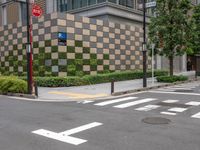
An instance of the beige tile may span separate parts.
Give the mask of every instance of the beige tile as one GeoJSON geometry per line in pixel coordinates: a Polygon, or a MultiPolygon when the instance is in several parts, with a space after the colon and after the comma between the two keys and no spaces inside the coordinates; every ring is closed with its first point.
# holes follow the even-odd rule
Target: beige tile
{"type": "Polygon", "coordinates": [[[9,62],[5,62],[5,66],[8,67],[9,67],[9,62]]]}
{"type": "Polygon", "coordinates": [[[125,60],[126,58],[126,56],[124,55],[122,55],[120,56],[121,60],[125,60]]]}
{"type": "Polygon", "coordinates": [[[42,16],[38,18],[38,22],[44,22],[44,16],[42,16]]]}
{"type": "Polygon", "coordinates": [[[75,37],[75,41],[76,40],[82,41],[83,40],[83,36],[81,35],[77,35],[76,33],[75,37]]]}
{"type": "Polygon", "coordinates": [[[126,66],[125,65],[121,65],[121,70],[125,70],[126,68],[126,66]]]}
{"type": "Polygon", "coordinates": [[[51,14],[51,19],[57,19],[58,18],[58,14],[59,13],[55,12],[51,14]]]}
{"type": "Polygon", "coordinates": [[[23,67],[19,66],[18,65],[18,70],[19,72],[23,72],[23,67]]]}
{"type": "Polygon", "coordinates": [[[45,47],[45,53],[51,53],[51,49],[53,48],[49,47],[45,47]]]}
{"type": "Polygon", "coordinates": [[[126,29],[126,26],[124,24],[120,24],[120,29],[126,29]]]}
{"type": "Polygon", "coordinates": [[[83,71],[90,71],[90,66],[88,65],[84,65],[83,67],[83,71]]]}
{"type": "Polygon", "coordinates": [[[115,55],[111,54],[110,56],[111,57],[109,58],[114,60],[115,59],[115,55]]]}
{"type": "Polygon", "coordinates": [[[113,22],[109,22],[109,27],[114,28],[115,28],[115,24],[113,22]]]}
{"type": "Polygon", "coordinates": [[[58,26],[54,26],[52,27],[51,28],[51,32],[58,32],[58,26]]]}
{"type": "Polygon", "coordinates": [[[90,59],[90,54],[83,54],[83,59],[90,59]]]}
{"type": "Polygon", "coordinates": [[[25,26],[22,27],[22,32],[26,32],[27,31],[27,27],[25,26]]]}
{"type": "Polygon", "coordinates": [[[131,61],[130,60],[126,60],[126,64],[129,65],[131,64],[131,61]]]}
{"type": "Polygon", "coordinates": [[[58,59],[58,53],[52,53],[51,56],[52,59],[58,59]]]}
{"type": "Polygon", "coordinates": [[[45,34],[44,38],[46,39],[44,40],[48,40],[51,39],[51,34],[45,34]]]}
{"type": "Polygon", "coordinates": [[[23,49],[22,44],[18,44],[17,48],[18,46],[18,49],[22,49],[22,47],[23,49]]]}
{"type": "Polygon", "coordinates": [[[110,42],[109,38],[103,38],[103,43],[109,43],[110,42]]]}
{"type": "Polygon", "coordinates": [[[103,32],[99,31],[97,31],[97,37],[103,37],[103,32]]]}
{"type": "Polygon", "coordinates": [[[109,27],[103,27],[103,31],[105,32],[109,32],[109,27]]]}
{"type": "Polygon", "coordinates": [[[141,54],[139,53],[141,52],[137,51],[136,50],[135,55],[139,56],[141,54]]]}
{"type": "Polygon", "coordinates": [[[120,40],[119,39],[115,39],[115,44],[120,44],[120,40]]]}
{"type": "Polygon", "coordinates": [[[115,52],[115,54],[120,54],[120,50],[116,49],[115,52]]]}
{"type": "Polygon", "coordinates": [[[120,34],[120,29],[115,29],[115,33],[118,34],[120,34]]]}
{"type": "Polygon", "coordinates": [[[126,30],[125,34],[128,35],[130,35],[130,31],[126,30]]]}
{"type": "Polygon", "coordinates": [[[131,53],[131,51],[130,50],[126,50],[126,55],[130,55],[131,53]]]}
{"type": "Polygon", "coordinates": [[[131,46],[131,50],[135,51],[135,49],[136,51],[135,46],[131,46]]]}
{"type": "Polygon", "coordinates": [[[70,46],[75,46],[75,41],[73,40],[67,40],[67,45],[70,46]]]}
{"type": "Polygon", "coordinates": [[[138,37],[140,36],[140,33],[139,32],[135,32],[135,36],[138,37]]]}
{"type": "Polygon", "coordinates": [[[14,50],[13,53],[14,56],[17,56],[18,55],[18,51],[16,50],[14,50]]]}
{"type": "Polygon", "coordinates": [[[120,39],[125,40],[126,39],[125,35],[120,35],[120,39]]]}
{"type": "Polygon", "coordinates": [[[17,27],[21,27],[22,26],[22,22],[17,22],[17,27]]]}
{"type": "Polygon", "coordinates": [[[103,48],[103,43],[97,43],[97,48],[103,48]]]}
{"type": "Polygon", "coordinates": [[[68,20],[74,21],[75,19],[74,15],[71,14],[67,14],[66,19],[67,17],[67,21],[68,20]]]}
{"type": "Polygon", "coordinates": [[[90,19],[86,17],[83,17],[82,21],[84,22],[82,23],[88,23],[89,24],[90,23],[90,19]]]}
{"type": "Polygon", "coordinates": [[[50,27],[51,25],[51,21],[45,21],[44,24],[45,29],[46,27],[50,27]]]}
{"type": "Polygon", "coordinates": [[[109,44],[109,48],[111,49],[115,49],[115,44],[109,44]]]}
{"type": "Polygon", "coordinates": [[[41,35],[45,33],[44,29],[39,29],[38,32],[39,35],[41,35]]]}
{"type": "Polygon", "coordinates": [[[109,49],[103,49],[103,53],[105,54],[109,54],[109,49]]]}
{"type": "Polygon", "coordinates": [[[82,28],[83,27],[82,23],[79,22],[75,22],[75,28],[82,28]]]}
{"type": "Polygon", "coordinates": [[[43,41],[39,41],[39,47],[45,47],[45,42],[43,41]]]}
{"type": "Polygon", "coordinates": [[[58,52],[67,52],[67,47],[65,46],[59,46],[58,48],[58,52]]]}
{"type": "Polygon", "coordinates": [[[135,69],[135,65],[131,65],[130,69],[131,67],[131,70],[134,70],[135,69]]]}
{"type": "Polygon", "coordinates": [[[97,37],[95,36],[90,36],[90,41],[93,42],[97,42],[97,37]]]}
{"type": "Polygon", "coordinates": [[[135,56],[131,55],[131,60],[135,60],[137,58],[135,56]]]}
{"type": "Polygon", "coordinates": [[[126,46],[124,45],[120,45],[120,49],[123,50],[127,49],[126,48],[126,46]]]}
{"type": "Polygon", "coordinates": [[[103,65],[98,65],[97,68],[98,71],[103,71],[104,70],[103,65]]]}
{"type": "Polygon", "coordinates": [[[67,59],[75,59],[75,53],[67,53],[67,59]]]}
{"type": "Polygon", "coordinates": [[[115,64],[118,65],[122,64],[121,63],[120,60],[115,60],[115,64]]]}
{"type": "Polygon", "coordinates": [[[135,37],[133,36],[131,36],[131,41],[135,41],[135,37]]]}
{"type": "Polygon", "coordinates": [[[109,60],[103,60],[103,64],[105,65],[109,65],[109,60]]]}
{"type": "Polygon", "coordinates": [[[91,70],[90,75],[96,75],[97,73],[97,71],[92,71],[91,70]]]}
{"type": "Polygon", "coordinates": [[[109,38],[115,38],[115,34],[113,33],[109,33],[109,38]]]}
{"type": "Polygon", "coordinates": [[[131,26],[130,30],[133,31],[135,31],[135,27],[133,26],[131,26]]]}
{"type": "Polygon", "coordinates": [[[58,40],[56,39],[52,40],[51,41],[51,45],[53,46],[57,46],[58,44],[58,40]]]}
{"type": "Polygon", "coordinates": [[[39,54],[39,48],[34,48],[33,50],[33,54],[39,54]]]}
{"type": "Polygon", "coordinates": [[[97,48],[90,48],[91,53],[95,53],[96,55],[97,51],[97,48]]]}
{"type": "Polygon", "coordinates": [[[75,47],[75,53],[83,53],[83,48],[81,47],[75,47]]]}
{"type": "Polygon", "coordinates": [[[75,29],[71,27],[67,27],[67,33],[75,33],[75,29]]]}
{"type": "Polygon", "coordinates": [[[90,42],[83,41],[83,47],[90,47],[90,42]]]}
{"type": "Polygon", "coordinates": [[[131,44],[129,40],[126,40],[126,45],[130,45],[131,44]]]}
{"type": "Polygon", "coordinates": [[[86,29],[83,29],[83,35],[90,35],[90,30],[86,29]]]}
{"type": "Polygon", "coordinates": [[[140,46],[140,42],[135,42],[135,46],[140,46]]]}
{"type": "Polygon", "coordinates": [[[22,33],[18,33],[17,36],[18,40],[20,38],[22,38],[22,33]]]}
{"type": "Polygon", "coordinates": [[[103,54],[97,54],[97,59],[103,59],[103,54]]]}
{"type": "Polygon", "coordinates": [[[115,70],[115,66],[114,65],[110,65],[109,68],[111,70],[115,70]]]}
{"type": "Polygon", "coordinates": [[[23,60],[23,56],[21,55],[19,55],[18,58],[19,61],[22,61],[23,60]]]}
{"type": "Polygon", "coordinates": [[[97,24],[98,25],[103,26],[103,21],[101,20],[96,20],[97,24]]]}
{"type": "Polygon", "coordinates": [[[92,24],[90,24],[90,29],[93,30],[97,30],[97,26],[92,24]]]}
{"type": "Polygon", "coordinates": [[[60,77],[66,77],[67,75],[67,73],[65,72],[59,72],[58,75],[60,77]]]}
{"type": "Polygon", "coordinates": [[[139,65],[140,63],[139,59],[138,61],[137,59],[135,62],[136,65],[139,65]]]}

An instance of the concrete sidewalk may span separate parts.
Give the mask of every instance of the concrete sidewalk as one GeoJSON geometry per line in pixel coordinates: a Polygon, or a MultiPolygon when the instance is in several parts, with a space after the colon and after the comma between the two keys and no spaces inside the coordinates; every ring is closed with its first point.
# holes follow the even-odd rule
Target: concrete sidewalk
{"type": "MultiPolygon", "coordinates": [[[[70,87],[52,88],[47,88],[39,87],[38,92],[39,90],[39,98],[40,100],[53,101],[74,101],[74,100],[78,101],[94,99],[98,99],[98,98],[111,96],[111,83],[102,83],[104,84],[99,84],[83,86],[70,87]]],[[[125,81],[115,82],[115,92],[121,92],[129,90],[141,89],[143,86],[143,80],[141,79],[136,79],[138,80],[133,80],[125,81]]],[[[162,85],[165,83],[159,83],[155,81],[153,85],[152,80],[153,79],[148,79],[148,87],[162,85]]]]}

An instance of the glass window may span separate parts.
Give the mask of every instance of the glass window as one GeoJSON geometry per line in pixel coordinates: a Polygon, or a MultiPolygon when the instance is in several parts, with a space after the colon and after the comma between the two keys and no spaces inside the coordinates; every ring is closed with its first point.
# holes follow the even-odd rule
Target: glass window
{"type": "Polygon", "coordinates": [[[25,3],[20,3],[21,9],[21,20],[23,23],[27,23],[27,11],[26,13],[27,9],[26,11],[27,8],[25,3]]]}
{"type": "Polygon", "coordinates": [[[59,0],[57,1],[58,11],[62,12],[67,11],[67,0],[59,0]]]}
{"type": "Polygon", "coordinates": [[[106,0],[97,0],[98,3],[102,3],[107,1],[106,0]]]}
{"type": "Polygon", "coordinates": [[[88,5],[91,5],[96,4],[96,0],[88,0],[88,5]]]}
{"type": "Polygon", "coordinates": [[[119,0],[119,5],[123,5],[124,6],[133,8],[134,7],[134,3],[133,0],[119,0]]]}
{"type": "Polygon", "coordinates": [[[115,3],[117,3],[117,0],[108,0],[108,2],[115,3]]]}

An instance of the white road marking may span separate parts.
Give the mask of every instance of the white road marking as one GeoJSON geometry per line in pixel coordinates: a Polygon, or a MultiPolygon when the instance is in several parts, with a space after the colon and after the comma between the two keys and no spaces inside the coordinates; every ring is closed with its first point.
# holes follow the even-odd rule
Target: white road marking
{"type": "Polygon", "coordinates": [[[200,102],[194,101],[190,101],[192,102],[185,103],[185,105],[196,106],[200,106],[200,102]]]}
{"type": "Polygon", "coordinates": [[[169,110],[167,111],[178,112],[183,112],[189,109],[185,108],[174,107],[174,108],[167,109],[169,110]]]}
{"type": "Polygon", "coordinates": [[[97,122],[93,122],[95,123],[92,123],[78,127],[73,129],[62,132],[59,134],[66,135],[71,135],[76,133],[81,132],[85,130],[86,130],[99,126],[103,124],[98,122],[97,122]]]}
{"type": "Polygon", "coordinates": [[[87,140],[82,139],[73,137],[71,136],[70,135],[86,130],[102,125],[104,124],[98,122],[94,122],[89,124],[88,124],[72,129],[68,130],[63,132],[57,133],[43,129],[35,130],[37,131],[32,131],[32,133],[43,136],[48,138],[57,140],[63,142],[75,145],[77,145],[87,142],[87,140]]]}
{"type": "Polygon", "coordinates": [[[117,99],[103,102],[95,104],[95,105],[99,106],[103,106],[116,103],[125,101],[137,99],[137,97],[127,97],[125,98],[117,99]]]}
{"type": "Polygon", "coordinates": [[[94,102],[94,101],[85,100],[85,101],[76,102],[79,103],[86,104],[94,102]]]}
{"type": "Polygon", "coordinates": [[[76,138],[69,136],[65,136],[61,135],[61,134],[46,130],[42,129],[39,129],[41,130],[33,131],[32,133],[46,137],[52,139],[67,143],[74,145],[77,145],[87,142],[87,140],[76,138]]]}
{"type": "Polygon", "coordinates": [[[178,100],[166,100],[161,102],[168,103],[175,103],[180,101],[178,100]]]}
{"type": "Polygon", "coordinates": [[[165,94],[170,94],[183,95],[187,95],[200,96],[200,94],[198,93],[191,93],[177,92],[171,92],[157,91],[149,91],[147,92],[152,93],[165,94]]]}
{"type": "Polygon", "coordinates": [[[145,98],[147,99],[143,99],[131,102],[119,105],[115,106],[112,107],[119,108],[125,108],[137,105],[148,102],[154,101],[157,99],[151,98],[145,98]]]}
{"type": "Polygon", "coordinates": [[[196,118],[200,119],[200,112],[196,114],[195,113],[192,117],[191,115],[192,118],[196,118]]]}
{"type": "Polygon", "coordinates": [[[7,98],[13,99],[26,100],[30,101],[37,100],[39,99],[33,99],[21,97],[9,97],[7,98]]]}
{"type": "Polygon", "coordinates": [[[148,105],[143,107],[137,108],[134,110],[141,111],[148,111],[156,109],[160,107],[159,105],[148,105]]]}
{"type": "Polygon", "coordinates": [[[175,116],[176,114],[177,113],[165,112],[161,112],[161,114],[167,115],[171,115],[175,116]]]}

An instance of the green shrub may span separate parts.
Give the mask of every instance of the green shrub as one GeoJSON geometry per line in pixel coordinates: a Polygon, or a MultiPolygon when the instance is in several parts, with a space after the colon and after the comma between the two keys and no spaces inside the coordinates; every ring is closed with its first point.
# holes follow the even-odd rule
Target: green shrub
{"type": "MultiPolygon", "coordinates": [[[[111,72],[113,73],[107,72],[106,74],[88,75],[82,76],[85,74],[81,71],[76,70],[75,66],[74,65],[70,65],[69,67],[68,65],[68,77],[36,77],[35,80],[37,82],[38,86],[47,87],[61,87],[76,86],[94,84],[110,82],[113,80],[118,81],[131,80],[135,79],[139,79],[143,77],[143,72],[141,71],[131,71],[115,72],[111,72]],[[70,77],[70,75],[77,75],[74,77],[70,77]]],[[[155,76],[166,75],[169,73],[166,71],[155,71],[155,76]]],[[[149,77],[151,77],[151,73],[149,70],[147,73],[148,78],[149,77]]],[[[27,79],[25,78],[21,78],[25,80],[27,79]]]]}
{"type": "Polygon", "coordinates": [[[0,92],[1,94],[14,93],[27,93],[27,83],[23,80],[13,76],[4,77],[6,76],[1,76],[0,79],[0,92]]]}
{"type": "Polygon", "coordinates": [[[188,77],[184,76],[180,75],[182,76],[158,76],[157,79],[158,82],[172,83],[180,81],[184,81],[188,80],[188,77]]]}

